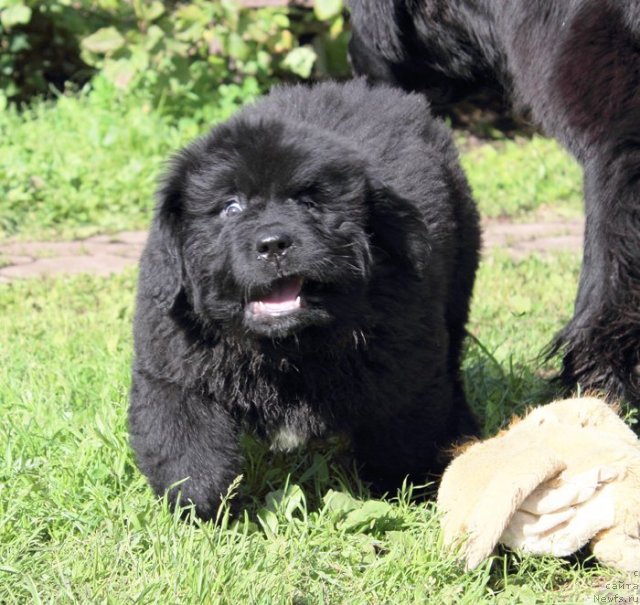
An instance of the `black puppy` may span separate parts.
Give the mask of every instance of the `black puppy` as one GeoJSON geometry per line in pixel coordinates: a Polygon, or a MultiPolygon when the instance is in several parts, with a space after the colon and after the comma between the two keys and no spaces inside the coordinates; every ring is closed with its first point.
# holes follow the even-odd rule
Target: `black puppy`
{"type": "Polygon", "coordinates": [[[158,494],[168,489],[173,503],[181,490],[183,502],[193,502],[200,517],[212,517],[231,481],[241,472],[240,430],[249,430],[284,450],[331,431],[348,434],[365,477],[381,490],[396,488],[406,475],[422,481],[429,471],[441,471],[440,448],[475,429],[460,383],[459,360],[479,249],[478,218],[446,128],[431,118],[422,97],[357,82],[277,89],[177,154],[163,182],[150,237],[141,262],[135,329],[135,355],[129,417],[131,440],[139,465],[158,494]]]}
{"type": "Polygon", "coordinates": [[[586,229],[582,270],[573,319],[558,336],[553,351],[564,350],[563,378],[569,386],[579,383],[584,389],[597,388],[640,405],[640,2],[636,0],[377,0],[351,0],[353,34],[350,51],[354,71],[425,93],[435,102],[454,101],[481,87],[499,87],[520,109],[527,108],[541,125],[568,147],[583,165],[586,212],[586,229]]]}

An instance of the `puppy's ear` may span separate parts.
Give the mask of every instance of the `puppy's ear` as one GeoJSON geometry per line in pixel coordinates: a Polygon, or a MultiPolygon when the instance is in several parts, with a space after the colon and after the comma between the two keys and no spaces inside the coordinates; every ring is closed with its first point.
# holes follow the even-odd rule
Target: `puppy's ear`
{"type": "Polygon", "coordinates": [[[422,278],[430,255],[431,249],[428,232],[423,217],[415,205],[399,196],[394,191],[378,182],[370,180],[368,184],[368,194],[370,209],[370,224],[373,245],[381,249],[396,263],[407,268],[418,279],[422,278]]]}
{"type": "Polygon", "coordinates": [[[168,173],[162,181],[157,193],[157,203],[148,242],[141,261],[140,272],[140,283],[158,306],[165,311],[170,311],[184,287],[184,273],[182,251],[180,240],[180,222],[182,214],[184,185],[187,171],[182,158],[178,156],[172,163],[168,173]]]}

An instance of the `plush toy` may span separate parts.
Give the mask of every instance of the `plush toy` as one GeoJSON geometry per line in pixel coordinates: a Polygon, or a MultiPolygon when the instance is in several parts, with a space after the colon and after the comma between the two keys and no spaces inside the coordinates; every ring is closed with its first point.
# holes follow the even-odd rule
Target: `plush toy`
{"type": "Polygon", "coordinates": [[[599,562],[624,570],[640,571],[640,441],[609,405],[599,399],[587,397],[557,401],[535,409],[522,419],[515,419],[509,428],[489,440],[469,444],[445,471],[438,494],[438,506],[442,512],[445,544],[458,547],[468,569],[474,568],[490,555],[498,543],[532,554],[569,555],[588,543],[599,562]]]}

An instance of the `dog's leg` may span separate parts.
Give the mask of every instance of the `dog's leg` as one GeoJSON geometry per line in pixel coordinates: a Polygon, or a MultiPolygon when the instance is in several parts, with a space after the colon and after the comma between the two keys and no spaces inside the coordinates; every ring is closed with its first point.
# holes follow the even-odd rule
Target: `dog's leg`
{"type": "Polygon", "coordinates": [[[140,372],[134,372],[129,413],[129,424],[132,446],[135,452],[138,464],[157,494],[162,495],[167,491],[171,506],[193,504],[198,516],[205,519],[215,518],[221,501],[229,486],[239,473],[241,461],[238,442],[238,428],[225,410],[207,400],[199,393],[183,389],[179,386],[144,375],[140,372]]]}
{"type": "MultiPolygon", "coordinates": [[[[614,397],[623,396],[640,406],[640,385],[638,369],[640,353],[640,97],[638,90],[639,56],[637,50],[638,21],[627,3],[593,1],[575,4],[577,9],[562,31],[550,67],[548,82],[543,86],[528,88],[532,98],[535,90],[543,93],[533,104],[541,122],[577,155],[584,168],[586,226],[583,263],[573,319],[557,338],[553,351],[564,350],[563,377],[567,385],[579,385],[584,389],[598,389],[614,397]]],[[[534,73],[532,82],[540,83],[534,73]]]]}
{"type": "Polygon", "coordinates": [[[454,417],[461,411],[454,405],[450,420],[451,426],[437,425],[442,421],[438,414],[428,404],[390,417],[380,418],[372,417],[358,427],[353,436],[354,453],[363,479],[371,484],[374,493],[379,494],[386,492],[393,496],[406,477],[413,483],[423,485],[441,475],[450,458],[445,450],[463,437],[462,429],[470,436],[476,432],[475,422],[465,402],[462,412],[463,419],[454,417]]]}
{"type": "Polygon", "coordinates": [[[636,406],[640,404],[640,134],[634,135],[631,129],[623,137],[603,149],[599,149],[585,165],[585,186],[586,226],[583,263],[573,318],[557,339],[555,349],[564,350],[563,380],[569,387],[577,384],[584,390],[597,389],[613,397],[624,397],[636,406]]]}

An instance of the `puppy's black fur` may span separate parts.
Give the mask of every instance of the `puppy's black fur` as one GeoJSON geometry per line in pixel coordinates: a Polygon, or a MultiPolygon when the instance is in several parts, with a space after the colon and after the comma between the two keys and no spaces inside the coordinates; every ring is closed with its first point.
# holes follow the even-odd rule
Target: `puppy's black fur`
{"type": "Polygon", "coordinates": [[[431,117],[423,97],[355,81],[345,85],[332,84],[278,89],[177,154],[162,184],[150,237],[141,262],[135,329],[135,356],[129,418],[131,439],[139,465],[158,494],[186,478],[169,496],[193,502],[200,517],[212,517],[231,481],[241,472],[238,432],[248,430],[282,448],[332,431],[349,434],[364,476],[382,491],[399,486],[406,475],[419,480],[440,469],[439,448],[476,429],[459,381],[459,360],[479,249],[478,217],[446,129],[431,117]]]}
{"type": "Polygon", "coordinates": [[[350,51],[354,71],[425,93],[435,102],[452,102],[479,88],[496,87],[510,97],[517,109],[530,111],[534,119],[570,149],[584,167],[586,226],[583,264],[573,318],[558,336],[553,351],[564,350],[563,378],[570,387],[578,383],[585,389],[597,388],[640,405],[640,142],[640,2],[636,0],[508,0],[351,0],[353,32],[350,51]]]}

